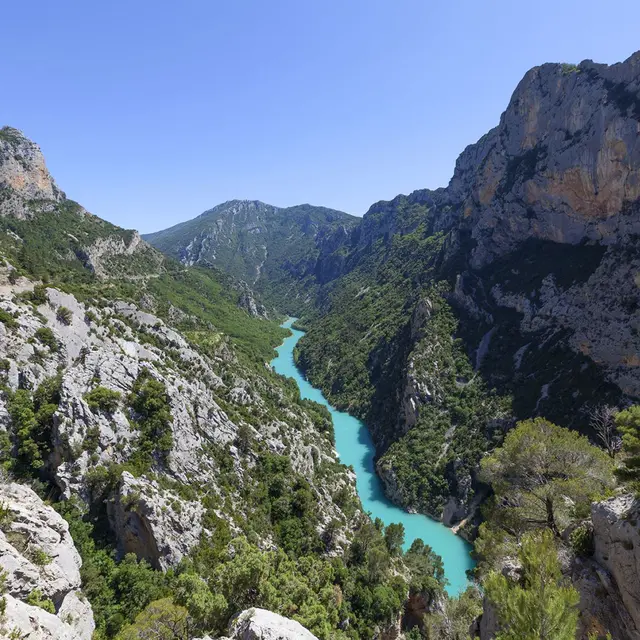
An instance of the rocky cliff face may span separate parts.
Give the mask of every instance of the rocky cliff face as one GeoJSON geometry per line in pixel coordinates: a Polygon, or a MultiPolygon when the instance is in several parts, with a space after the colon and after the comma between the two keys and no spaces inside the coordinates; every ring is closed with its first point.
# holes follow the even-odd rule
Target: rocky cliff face
{"type": "Polygon", "coordinates": [[[592,517],[594,532],[595,552],[594,557],[597,563],[607,571],[618,595],[631,619],[627,638],[640,638],[640,584],[638,578],[640,574],[640,505],[633,495],[625,495],[594,504],[592,508],[592,517]]]}
{"type": "Polygon", "coordinates": [[[2,205],[2,215],[9,215],[19,218],[25,218],[33,215],[33,211],[29,204],[32,200],[43,201],[48,208],[64,199],[64,194],[57,186],[47,170],[44,158],[38,145],[23,136],[21,132],[10,127],[3,127],[0,131],[0,201],[2,205]]]}
{"type": "MultiPolygon", "coordinates": [[[[100,533],[119,558],[131,552],[161,571],[175,566],[219,526],[231,537],[249,535],[256,549],[275,550],[279,541],[267,513],[256,516],[256,499],[265,461],[275,458],[287,468],[286,480],[304,487],[304,496],[318,507],[309,528],[318,550],[339,554],[349,541],[359,516],[353,474],[338,464],[328,421],[264,364],[284,332],[264,318],[264,309],[247,286],[225,275],[203,273],[172,262],[134,233],[109,224],[64,197],[48,174],[38,149],[18,132],[3,130],[0,140],[1,178],[14,192],[0,202],[0,451],[3,466],[24,478],[35,478],[49,497],[73,502],[74,519],[84,514],[92,526],[99,521],[100,533]],[[340,494],[341,508],[332,498],[340,494]]],[[[71,543],[65,522],[32,493],[15,499],[25,507],[5,526],[0,561],[8,570],[7,621],[39,638],[88,639],[93,631],[93,618],[80,594],[80,560],[71,543]]],[[[0,489],[0,521],[14,488],[4,497],[0,489]]],[[[104,632],[105,619],[96,607],[96,619],[104,632]]]]}
{"type": "Polygon", "coordinates": [[[518,86],[498,125],[460,155],[449,186],[434,191],[424,190],[373,205],[342,245],[343,265],[333,281],[320,289],[315,310],[304,320],[310,330],[300,343],[300,356],[310,376],[336,403],[366,417],[382,460],[378,466],[391,496],[406,506],[423,509],[430,499],[410,497],[397,464],[383,457],[390,446],[410,440],[412,449],[427,441],[441,452],[426,471],[447,480],[451,496],[440,496],[428,511],[441,515],[446,504],[454,522],[468,509],[469,461],[449,445],[460,431],[451,389],[445,389],[451,369],[443,365],[442,349],[452,337],[461,339],[472,376],[458,354],[454,359],[458,387],[484,380],[486,387],[511,398],[511,417],[502,411],[490,412],[475,424],[476,433],[491,438],[509,425],[512,419],[539,415],[588,433],[587,407],[600,403],[619,405],[640,397],[640,232],[640,53],[612,67],[587,61],[578,65],[546,64],[529,71],[518,86]],[[424,332],[435,323],[421,312],[425,299],[434,302],[432,287],[444,281],[446,286],[438,290],[455,315],[455,323],[424,332]],[[456,467],[464,470],[458,481],[451,473],[456,467]]]}
{"type": "Polygon", "coordinates": [[[0,503],[2,511],[0,526],[0,567],[5,574],[3,598],[7,604],[0,625],[3,635],[16,631],[35,640],[55,639],[62,640],[90,640],[94,630],[93,616],[91,606],[81,593],[80,565],[81,561],[72,541],[67,524],[60,515],[47,505],[28,487],[4,481],[0,484],[0,503]]]}
{"type": "MultiPolygon", "coordinates": [[[[274,393],[269,380],[245,372],[241,379],[236,359],[221,346],[218,356],[206,357],[197,352],[181,335],[157,317],[123,301],[103,308],[89,306],[70,295],[49,287],[46,302],[36,307],[15,297],[15,293],[33,290],[25,279],[13,286],[7,282],[0,290],[0,309],[16,318],[16,326],[0,325],[0,351],[5,361],[4,380],[9,389],[35,389],[59,370],[59,400],[54,417],[47,471],[65,498],[80,497],[88,504],[102,498],[96,482],[96,471],[129,461],[139,445],[140,434],[126,401],[142,371],[146,371],[166,388],[170,400],[172,447],[166,459],[154,461],[153,472],[162,476],[162,483],[143,475],[137,478],[126,472],[110,490],[109,516],[122,554],[132,552],[160,569],[176,564],[199,541],[205,510],[200,501],[202,491],[221,505],[229,500],[239,517],[244,508],[239,494],[249,481],[257,455],[239,450],[239,423],[227,414],[234,406],[249,407],[260,430],[248,425],[250,437],[275,454],[284,452],[286,439],[293,470],[310,479],[324,463],[334,463],[337,455],[301,409],[281,398],[283,410],[276,418],[262,394],[274,393]],[[120,400],[109,411],[90,403],[88,394],[97,387],[119,393],[120,400]],[[229,465],[238,482],[234,488],[220,486],[221,464],[229,465]],[[191,499],[184,499],[180,486],[198,487],[191,499]],[[54,340],[44,347],[40,330],[48,328],[54,340]],[[62,319],[58,309],[65,308],[71,315],[62,319]]],[[[316,496],[325,525],[335,518],[347,522],[330,496],[344,485],[353,493],[352,479],[344,472],[318,483],[316,496]]],[[[0,413],[5,430],[10,424],[6,404],[2,400],[0,413]]],[[[212,510],[221,516],[222,506],[212,510]]],[[[235,520],[228,512],[224,519],[235,520]]]]}

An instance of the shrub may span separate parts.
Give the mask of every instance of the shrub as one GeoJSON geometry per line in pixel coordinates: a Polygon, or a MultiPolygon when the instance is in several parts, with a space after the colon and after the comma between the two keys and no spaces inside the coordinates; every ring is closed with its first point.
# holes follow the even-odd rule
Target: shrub
{"type": "Polygon", "coordinates": [[[52,614],[55,614],[55,607],[52,601],[43,597],[42,592],[37,588],[32,591],[29,594],[25,599],[25,602],[30,605],[39,607],[52,614]]]}
{"type": "Polygon", "coordinates": [[[587,523],[579,526],[571,533],[569,538],[572,549],[577,556],[584,557],[589,557],[593,555],[594,551],[594,547],[593,530],[587,523]]]}
{"type": "Polygon", "coordinates": [[[132,457],[132,463],[142,470],[148,469],[152,463],[154,454],[158,454],[165,461],[173,446],[173,440],[171,428],[172,418],[170,410],[170,404],[165,385],[161,381],[154,379],[148,368],[143,368],[139,374],[128,397],[128,403],[133,413],[134,421],[141,433],[137,443],[137,450],[132,457]]]}
{"type": "Polygon", "coordinates": [[[0,309],[0,321],[8,328],[13,329],[18,327],[18,323],[12,314],[7,311],[3,309],[0,309]]]}
{"type": "Polygon", "coordinates": [[[36,566],[43,567],[51,563],[52,561],[52,557],[42,549],[37,546],[29,551],[29,558],[36,566]]]}
{"type": "Polygon", "coordinates": [[[13,521],[14,517],[12,511],[6,503],[2,502],[0,504],[0,530],[5,530],[13,521]]]}
{"type": "Polygon", "coordinates": [[[32,291],[29,295],[28,298],[31,302],[37,306],[39,306],[47,303],[48,299],[45,285],[35,285],[32,291]]]}
{"type": "Polygon", "coordinates": [[[51,328],[47,327],[42,327],[37,329],[34,335],[39,342],[46,346],[48,346],[51,352],[57,352],[59,347],[58,342],[51,328]]]}
{"type": "Polygon", "coordinates": [[[84,399],[92,410],[108,413],[112,413],[118,408],[121,397],[120,392],[114,391],[105,387],[99,386],[93,389],[84,395],[84,399]]]}
{"type": "Polygon", "coordinates": [[[56,316],[58,321],[66,325],[71,325],[73,318],[73,314],[71,310],[64,306],[60,306],[57,310],[56,316]]]}

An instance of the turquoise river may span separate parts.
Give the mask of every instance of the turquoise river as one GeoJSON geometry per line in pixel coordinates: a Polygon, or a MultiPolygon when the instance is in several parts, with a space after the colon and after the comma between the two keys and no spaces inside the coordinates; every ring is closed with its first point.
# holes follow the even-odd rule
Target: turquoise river
{"type": "Polygon", "coordinates": [[[385,524],[401,522],[405,529],[405,548],[409,547],[415,538],[420,538],[442,557],[448,582],[447,591],[452,595],[456,595],[465,589],[468,583],[465,570],[474,567],[470,554],[471,546],[441,523],[421,514],[409,513],[391,503],[384,494],[381,482],[374,469],[374,447],[367,428],[361,421],[346,413],[335,410],[327,401],[319,390],[310,385],[295,365],[293,357],[293,348],[305,332],[290,328],[295,319],[290,319],[281,326],[291,329],[292,333],[277,350],[278,356],[270,363],[275,371],[297,381],[302,397],[310,399],[326,406],[332,415],[335,432],[336,446],[341,462],[355,470],[357,489],[365,511],[370,512],[373,518],[379,517],[385,524]]]}

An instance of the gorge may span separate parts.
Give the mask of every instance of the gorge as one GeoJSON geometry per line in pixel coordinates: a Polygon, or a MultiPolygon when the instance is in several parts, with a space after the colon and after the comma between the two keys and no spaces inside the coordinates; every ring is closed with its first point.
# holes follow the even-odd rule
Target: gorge
{"type": "Polygon", "coordinates": [[[549,628],[552,640],[639,639],[640,337],[640,51],[619,64],[546,64],[529,71],[518,85],[497,126],[461,153],[449,185],[374,203],[362,219],[319,206],[276,207],[254,200],[233,200],[209,209],[195,219],[143,237],[103,220],[66,196],[49,173],[39,147],[16,128],[0,128],[0,633],[8,637],[142,640],[170,628],[169,639],[303,637],[325,640],[451,640],[525,637],[522,621],[549,628]]]}
{"type": "Polygon", "coordinates": [[[333,419],[336,447],[341,462],[354,470],[356,475],[356,486],[364,511],[370,513],[372,518],[380,518],[385,524],[400,523],[404,526],[405,538],[405,549],[409,548],[415,539],[422,539],[442,558],[446,578],[448,582],[447,591],[454,596],[463,592],[469,584],[466,573],[473,568],[470,545],[442,524],[424,515],[408,512],[394,505],[384,494],[381,482],[375,471],[374,460],[375,450],[366,426],[358,419],[334,409],[326,400],[320,391],[311,386],[294,364],[293,349],[304,333],[291,327],[295,319],[290,319],[282,325],[293,333],[276,349],[278,356],[270,364],[276,372],[294,379],[300,388],[301,396],[327,406],[333,419]]]}

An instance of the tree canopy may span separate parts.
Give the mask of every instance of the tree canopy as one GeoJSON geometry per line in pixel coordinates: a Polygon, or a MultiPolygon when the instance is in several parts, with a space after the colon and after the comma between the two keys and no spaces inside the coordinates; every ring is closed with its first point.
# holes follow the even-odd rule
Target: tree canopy
{"type": "Polygon", "coordinates": [[[496,640],[574,640],[577,628],[579,593],[571,586],[565,585],[557,555],[556,542],[552,533],[548,530],[539,530],[524,534],[518,554],[518,558],[521,565],[521,578],[517,581],[511,580],[499,572],[491,572],[485,582],[485,591],[496,610],[499,630],[496,640]]]}
{"type": "Polygon", "coordinates": [[[640,405],[630,407],[626,410],[621,412],[616,415],[616,424],[619,430],[622,434],[623,451],[625,455],[622,468],[618,470],[619,477],[623,480],[629,481],[632,487],[639,491],[640,487],[640,405]]]}
{"type": "Polygon", "coordinates": [[[503,445],[482,461],[482,479],[492,485],[496,496],[494,513],[497,524],[514,535],[533,528],[547,527],[556,537],[572,518],[586,511],[592,499],[602,494],[613,485],[613,462],[605,452],[591,444],[587,438],[567,429],[559,427],[542,418],[520,422],[506,437],[503,445]]]}

